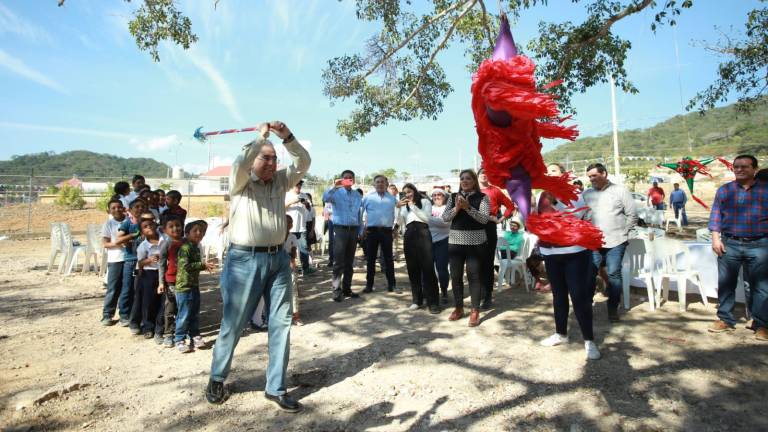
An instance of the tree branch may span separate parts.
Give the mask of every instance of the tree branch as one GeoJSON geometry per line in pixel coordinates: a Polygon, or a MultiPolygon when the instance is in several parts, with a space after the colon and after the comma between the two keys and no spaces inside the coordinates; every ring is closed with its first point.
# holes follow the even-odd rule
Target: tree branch
{"type": "Polygon", "coordinates": [[[443,18],[446,14],[471,1],[478,1],[476,0],[468,0],[463,3],[457,3],[436,15],[431,19],[423,24],[417,29],[409,35],[397,46],[391,50],[371,68],[362,76],[363,80],[367,79],[374,72],[386,61],[409,42],[419,33],[429,26],[443,18]]]}
{"type": "MultiPolygon", "coordinates": [[[[483,0],[479,0],[479,4],[480,4],[482,10],[483,20],[483,25],[486,31],[489,43],[492,48],[494,44],[494,42],[492,35],[491,30],[488,24],[488,17],[485,5],[483,0]]],[[[504,13],[502,12],[500,11],[500,13],[504,13]]]]}
{"type": "Polygon", "coordinates": [[[402,103],[398,104],[398,108],[405,106],[417,92],[423,82],[429,68],[433,63],[438,53],[443,49],[444,49],[447,42],[450,38],[461,20],[474,6],[479,0],[470,0],[467,6],[454,21],[443,39],[433,52],[427,64],[421,69],[419,78],[407,98],[402,103]]]}
{"type": "Polygon", "coordinates": [[[641,11],[652,4],[654,0],[643,0],[640,4],[636,4],[628,6],[619,13],[608,18],[599,30],[595,34],[588,38],[582,40],[564,49],[567,53],[565,57],[561,62],[557,74],[558,77],[562,77],[563,72],[583,46],[594,43],[598,39],[608,34],[613,24],[628,16],[641,11]]]}

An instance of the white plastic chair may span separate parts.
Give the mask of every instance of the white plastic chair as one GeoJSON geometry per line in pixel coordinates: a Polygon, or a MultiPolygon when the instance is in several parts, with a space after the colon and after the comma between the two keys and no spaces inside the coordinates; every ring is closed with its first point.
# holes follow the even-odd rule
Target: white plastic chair
{"type": "Polygon", "coordinates": [[[88,224],[86,231],[87,239],[85,255],[86,255],[84,265],[82,271],[84,273],[90,271],[91,259],[93,257],[93,264],[99,275],[103,275],[104,267],[101,257],[106,255],[102,243],[102,230],[103,226],[99,224],[88,224]]]}
{"type": "Polygon", "coordinates": [[[205,221],[208,224],[205,235],[200,244],[202,251],[203,260],[206,261],[210,255],[215,254],[220,263],[222,261],[224,250],[224,244],[225,236],[220,232],[220,228],[223,222],[223,218],[219,217],[206,218],[205,221]]]}
{"type": "Polygon", "coordinates": [[[655,294],[655,290],[653,279],[655,265],[655,261],[653,249],[654,243],[646,239],[630,239],[625,252],[622,264],[622,278],[624,302],[624,309],[630,310],[630,279],[637,278],[643,279],[646,285],[650,311],[654,311],[656,307],[655,294]]]}
{"type": "Polygon", "coordinates": [[[677,225],[678,231],[678,232],[682,233],[683,231],[682,224],[680,216],[676,217],[678,218],[667,218],[665,224],[665,231],[669,231],[669,226],[671,222],[677,225]]]}
{"type": "MultiPolygon", "coordinates": [[[[62,247],[66,254],[66,262],[64,276],[69,276],[78,263],[78,256],[81,251],[84,256],[84,260],[87,261],[87,247],[74,240],[72,236],[71,230],[69,225],[65,223],[60,223],[61,231],[62,247]]],[[[60,273],[62,269],[60,266],[60,273]]]]}
{"type": "Polygon", "coordinates": [[[498,288],[500,291],[505,279],[511,288],[515,278],[513,276],[513,259],[509,258],[511,255],[511,249],[509,244],[505,238],[501,237],[497,238],[496,251],[496,257],[499,264],[498,284],[498,288]],[[504,251],[506,258],[502,258],[501,251],[504,251]]]}
{"type": "Polygon", "coordinates": [[[51,250],[47,270],[49,274],[52,270],[56,257],[61,255],[61,260],[59,264],[58,272],[61,273],[66,264],[67,258],[67,254],[62,237],[61,227],[61,223],[57,222],[54,222],[50,224],[51,226],[51,250]]]}
{"type": "Polygon", "coordinates": [[[696,230],[696,238],[698,242],[711,242],[712,237],[710,232],[708,228],[701,228],[696,230]]]}
{"type": "Polygon", "coordinates": [[[534,249],[538,242],[538,238],[535,234],[524,232],[523,235],[523,241],[519,253],[513,261],[514,265],[513,269],[515,278],[518,273],[521,275],[526,291],[530,292],[531,288],[534,284],[534,279],[527,266],[527,261],[532,254],[534,249]]]}
{"type": "Polygon", "coordinates": [[[660,281],[658,290],[656,294],[657,304],[661,306],[661,298],[663,295],[664,302],[668,301],[669,289],[669,283],[672,279],[676,279],[680,311],[686,311],[686,293],[688,281],[690,281],[698,286],[702,301],[705,307],[709,306],[700,275],[697,270],[691,270],[691,261],[689,247],[680,241],[668,238],[661,238],[654,241],[654,249],[656,253],[656,257],[662,260],[662,269],[659,274],[660,281]],[[682,254],[682,264],[679,259],[682,254]]]}
{"type": "Polygon", "coordinates": [[[650,208],[646,210],[646,215],[645,222],[650,226],[656,225],[660,228],[664,223],[664,210],[658,210],[650,208]]]}

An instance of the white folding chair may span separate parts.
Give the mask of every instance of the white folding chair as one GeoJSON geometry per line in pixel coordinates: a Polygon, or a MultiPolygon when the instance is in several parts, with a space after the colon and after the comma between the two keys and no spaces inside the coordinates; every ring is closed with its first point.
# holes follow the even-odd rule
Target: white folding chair
{"type": "Polygon", "coordinates": [[[86,251],[87,251],[87,247],[74,240],[72,236],[71,230],[69,225],[65,223],[60,223],[61,230],[62,246],[66,254],[66,264],[64,269],[60,268],[60,272],[65,269],[64,276],[69,276],[78,263],[78,255],[82,252],[84,256],[84,262],[87,258],[86,251]]]}
{"type": "Polygon", "coordinates": [[[653,242],[646,239],[641,239],[638,238],[629,240],[624,256],[622,264],[622,278],[624,302],[624,309],[630,310],[630,279],[637,278],[643,279],[646,285],[650,311],[654,311],[656,307],[655,296],[655,289],[653,281],[653,277],[655,265],[655,260],[653,250],[653,242]]]}
{"type": "Polygon", "coordinates": [[[534,279],[527,266],[527,261],[530,257],[538,241],[538,237],[532,233],[524,232],[523,235],[523,242],[519,252],[513,261],[513,276],[515,279],[518,273],[521,276],[526,290],[530,292],[531,288],[534,284],[534,279]]]}
{"type": "Polygon", "coordinates": [[[663,295],[664,302],[668,301],[669,289],[669,283],[672,279],[676,280],[680,311],[686,311],[686,293],[688,281],[690,281],[698,286],[702,301],[705,307],[709,306],[700,275],[697,270],[691,270],[691,261],[690,252],[688,246],[682,242],[678,240],[667,238],[661,238],[654,241],[654,250],[656,253],[656,257],[662,260],[662,269],[659,274],[660,281],[658,290],[656,294],[657,304],[661,306],[661,298],[663,295]],[[682,262],[678,259],[682,257],[682,262]]]}

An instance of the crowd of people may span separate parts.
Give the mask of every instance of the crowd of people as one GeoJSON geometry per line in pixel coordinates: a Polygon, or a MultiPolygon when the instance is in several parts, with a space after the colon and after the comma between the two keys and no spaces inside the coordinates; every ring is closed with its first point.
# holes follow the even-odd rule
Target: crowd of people
{"type": "MultiPolygon", "coordinates": [[[[526,241],[525,222],[505,192],[490,184],[482,169],[460,171],[458,192],[442,186],[426,192],[407,182],[399,189],[381,174],[374,177],[368,193],[356,188],[355,172],[346,168],[322,195],[322,220],[329,244],[327,265],[332,269],[331,300],[338,302],[375,294],[377,265],[381,271],[387,292],[401,292],[394,275],[400,241],[402,245],[411,297],[410,310],[438,315],[453,299],[448,320],[457,322],[468,316],[468,327],[481,325],[481,313],[492,308],[498,237],[504,238],[508,247],[498,251],[500,259],[514,259],[526,241]],[[362,248],[366,267],[365,287],[359,293],[351,289],[357,248],[362,248]],[[469,314],[465,314],[465,277],[468,282],[469,314]]],[[[286,393],[286,378],[291,324],[300,325],[298,283],[309,284],[317,267],[311,252],[316,236],[313,196],[302,191],[303,178],[310,166],[310,156],[283,122],[273,122],[262,125],[259,138],[245,146],[233,165],[230,183],[230,213],[226,226],[229,242],[221,273],[222,320],[215,346],[206,397],[210,403],[222,403],[227,396],[224,386],[240,336],[249,322],[269,332],[269,355],[265,396],[284,410],[297,413],[302,406],[286,393]],[[285,169],[279,169],[270,133],[280,137],[292,161],[285,169]]],[[[101,324],[120,324],[136,334],[184,353],[208,347],[199,330],[200,295],[199,272],[215,270],[215,264],[202,260],[199,246],[208,226],[200,219],[185,224],[186,214],[179,191],[152,190],[138,174],[131,183],[117,182],[102,236],[108,258],[107,287],[101,324]]],[[[579,187],[577,202],[563,203],[546,191],[536,194],[531,212],[542,214],[566,211],[597,226],[605,239],[601,248],[592,251],[576,245],[538,243],[524,260],[539,293],[551,293],[555,332],[540,342],[545,347],[568,342],[568,317],[571,304],[580,329],[587,359],[595,360],[601,357],[593,332],[593,304],[598,280],[605,288],[608,322],[619,322],[622,291],[622,261],[630,236],[638,221],[636,204],[629,189],[608,179],[607,167],[597,162],[586,167],[591,188],[579,187]]],[[[718,320],[708,330],[718,332],[732,330],[736,321],[733,315],[735,282],[742,267],[751,292],[747,302],[757,339],[768,341],[768,185],[753,156],[741,154],[733,163],[736,179],[720,187],[715,198],[709,224],[714,252],[718,255],[718,320]]],[[[676,183],[669,202],[687,225],[684,209],[687,197],[676,183]]],[[[649,204],[662,208],[665,194],[655,183],[648,195],[649,204]]],[[[562,176],[567,171],[555,162],[547,167],[549,175],[562,176]]]]}

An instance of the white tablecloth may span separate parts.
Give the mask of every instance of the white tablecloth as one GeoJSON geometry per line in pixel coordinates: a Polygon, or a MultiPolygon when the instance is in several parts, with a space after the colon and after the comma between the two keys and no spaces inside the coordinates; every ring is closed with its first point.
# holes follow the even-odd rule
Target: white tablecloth
{"type": "MultiPolygon", "coordinates": [[[[717,262],[717,258],[711,247],[710,243],[686,241],[690,251],[690,257],[692,261],[691,268],[699,272],[706,296],[712,298],[717,298],[717,285],[718,279],[717,262]]],[[[745,299],[743,283],[739,282],[736,291],[736,301],[744,303],[745,299]]],[[[632,286],[645,288],[646,286],[642,279],[633,278],[630,284],[632,286]]],[[[690,283],[686,289],[687,294],[698,293],[696,286],[690,283]]],[[[673,280],[669,282],[670,290],[677,290],[677,282],[673,280]]],[[[655,279],[655,283],[658,283],[658,279],[655,279]]],[[[650,263],[650,260],[645,261],[650,263]]],[[[681,262],[682,258],[678,260],[681,262]]]]}

